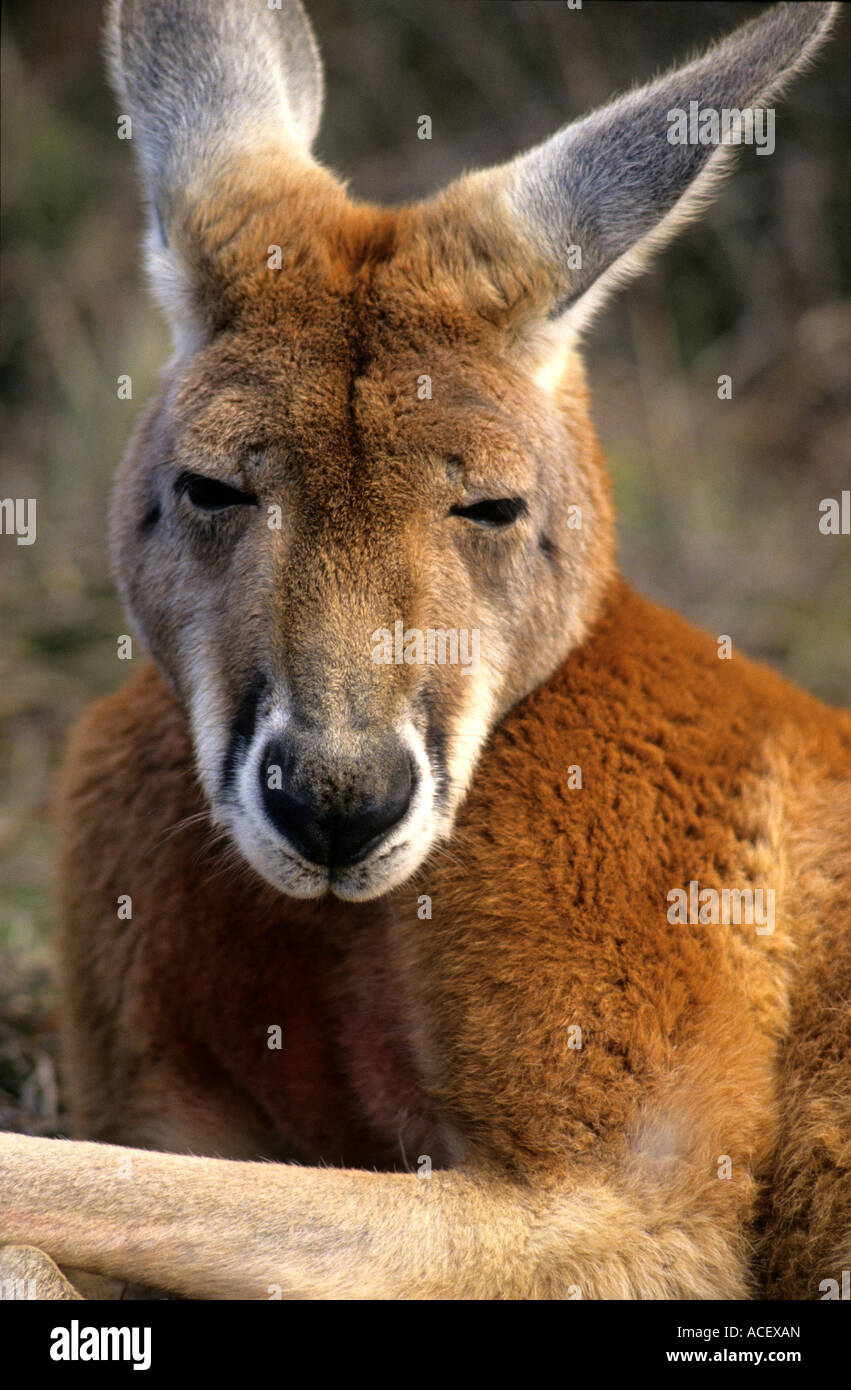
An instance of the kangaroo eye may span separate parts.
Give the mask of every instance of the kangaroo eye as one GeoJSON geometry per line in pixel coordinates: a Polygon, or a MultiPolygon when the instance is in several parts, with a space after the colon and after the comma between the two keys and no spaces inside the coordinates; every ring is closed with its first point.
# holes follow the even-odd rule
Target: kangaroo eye
{"type": "Polygon", "coordinates": [[[203,475],[190,473],[182,473],[175,483],[175,491],[180,495],[185,494],[190,502],[200,510],[208,512],[220,511],[234,506],[257,505],[257,498],[250,494],[203,475]]]}
{"type": "Polygon", "coordinates": [[[455,506],[451,508],[451,514],[463,517],[479,525],[494,528],[502,528],[512,524],[527,511],[527,505],[523,498],[511,498],[482,500],[467,506],[455,506]]]}

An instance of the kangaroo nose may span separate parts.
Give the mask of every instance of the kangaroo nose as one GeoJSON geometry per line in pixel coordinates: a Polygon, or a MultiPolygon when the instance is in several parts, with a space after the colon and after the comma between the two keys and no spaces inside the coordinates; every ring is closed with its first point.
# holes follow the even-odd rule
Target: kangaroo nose
{"type": "Polygon", "coordinates": [[[344,808],[330,800],[320,787],[318,795],[297,778],[297,754],[292,742],[285,739],[274,739],[267,746],[259,768],[264,808],[267,815],[280,834],[308,861],[325,867],[350,865],[364,858],[404,816],[410,804],[415,777],[410,755],[401,747],[381,760],[381,772],[372,776],[368,795],[349,797],[344,808]]]}

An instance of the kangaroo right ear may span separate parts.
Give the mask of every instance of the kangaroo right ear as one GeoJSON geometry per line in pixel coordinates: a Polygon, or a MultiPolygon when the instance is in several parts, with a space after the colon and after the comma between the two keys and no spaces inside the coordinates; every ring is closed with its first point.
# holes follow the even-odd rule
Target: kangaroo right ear
{"type": "Polygon", "coordinates": [[[807,65],[828,34],[838,9],[830,3],[782,3],[749,21],[700,57],[561,130],[539,146],[500,167],[463,176],[434,201],[438,210],[452,206],[458,225],[474,227],[477,244],[496,247],[496,227],[520,233],[527,249],[526,264],[544,278],[538,308],[559,326],[575,332],[581,329],[612,289],[643,268],[649,256],[702,209],[725,171],[746,127],[732,119],[727,140],[702,131],[684,136],[672,122],[694,108],[735,119],[769,106],[796,73],[807,65]]]}
{"type": "Polygon", "coordinates": [[[280,0],[280,9],[257,0],[110,0],[107,21],[107,52],[111,81],[129,121],[151,211],[147,245],[148,265],[155,292],[172,319],[178,344],[197,337],[202,325],[196,271],[199,257],[214,255],[245,219],[246,208],[269,166],[314,165],[309,152],[320,122],[323,88],[322,69],[315,40],[300,0],[280,0]]]}

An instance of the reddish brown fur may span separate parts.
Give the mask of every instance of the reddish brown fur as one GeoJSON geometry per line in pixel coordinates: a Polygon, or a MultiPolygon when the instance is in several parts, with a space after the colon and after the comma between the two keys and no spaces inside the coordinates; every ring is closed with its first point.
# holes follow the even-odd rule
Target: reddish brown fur
{"type": "Polygon", "coordinates": [[[834,882],[817,904],[835,951],[827,980],[808,886],[834,855],[849,807],[851,723],[744,659],[719,663],[713,641],[619,586],[589,644],[503,722],[463,809],[451,854],[435,856],[415,881],[386,899],[363,905],[289,903],[222,858],[201,811],[183,717],[153,668],[95,708],[77,735],[65,782],[66,986],[76,1027],[70,1057],[81,1133],[118,1142],[242,1156],[294,1150],[305,1161],[364,1166],[413,1165],[423,1151],[439,1162],[460,1134],[474,1159],[530,1181],[602,1172],[618,1185],[681,1184],[681,1206],[706,1214],[746,1252],[754,1246],[755,1177],[762,1182],[770,1294],[817,1298],[819,1279],[834,1276],[851,1219],[851,1188],[832,1182],[823,1212],[811,1216],[812,1193],[828,1164],[849,1166],[848,1093],[838,1074],[847,1059],[848,890],[834,882]],[[666,919],[666,889],[685,882],[774,881],[783,873],[776,934],[759,938],[748,928],[670,926],[666,919]],[[110,810],[130,780],[137,787],[132,815],[118,828],[110,810]],[[117,893],[133,893],[134,922],[115,923],[117,893]],[[274,1022],[284,1027],[284,1051],[268,1052],[264,1030],[274,1022]],[[565,1021],[583,1026],[583,1050],[568,1050],[565,1021]],[[582,765],[584,789],[567,790],[566,767],[582,765]],[[716,1162],[725,1153],[733,1159],[733,1180],[719,1181],[716,1162]],[[109,847],[94,880],[88,844],[109,847]],[[417,897],[432,894],[433,920],[417,918],[417,897]],[[805,1117],[795,1094],[816,1089],[805,1117]],[[833,1053],[837,1077],[825,1076],[823,1058],[833,1053]],[[817,829],[817,844],[804,845],[808,824],[817,829]],[[115,997],[114,979],[132,983],[115,997]]]}

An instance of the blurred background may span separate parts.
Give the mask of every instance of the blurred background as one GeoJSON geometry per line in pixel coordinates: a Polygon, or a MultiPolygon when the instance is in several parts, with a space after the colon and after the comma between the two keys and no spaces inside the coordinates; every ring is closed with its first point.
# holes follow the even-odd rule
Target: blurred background
{"type": "MultiPolygon", "coordinates": [[[[742,151],[737,170],[709,212],[608,308],[589,337],[588,354],[597,428],[615,476],[622,567],[635,585],[831,701],[844,703],[851,688],[851,540],[818,533],[819,501],[851,485],[846,387],[849,345],[848,72],[851,24],[845,16],[814,70],[796,81],[778,109],[774,155],[742,151]],[[732,376],[733,399],[721,403],[715,394],[719,373],[732,376]]],[[[52,883],[51,790],[69,725],[92,699],[122,683],[128,668],[116,659],[116,635],[127,628],[109,576],[104,516],[112,471],[168,350],[164,326],[144,292],[138,249],[141,223],[130,144],[116,139],[116,108],[102,78],[100,0],[5,0],[3,43],[2,326],[0,330],[2,496],[38,498],[38,540],[31,548],[0,537],[2,780],[0,903],[0,1127],[61,1133],[61,1095],[56,1081],[55,991],[51,975],[52,883]],[[133,401],[117,400],[116,377],[132,375],[133,401]]],[[[578,12],[555,0],[307,0],[327,72],[327,103],[318,150],[325,163],[348,176],[355,195],[393,202],[427,194],[464,169],[504,160],[612,95],[653,75],[764,8],[750,3],[604,3],[588,0],[578,12]],[[432,116],[433,140],[417,139],[417,118],[432,116]]]]}

